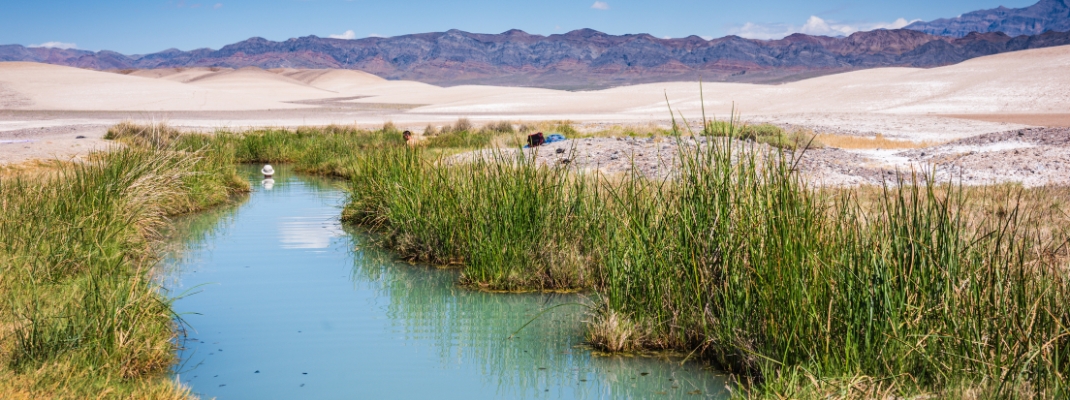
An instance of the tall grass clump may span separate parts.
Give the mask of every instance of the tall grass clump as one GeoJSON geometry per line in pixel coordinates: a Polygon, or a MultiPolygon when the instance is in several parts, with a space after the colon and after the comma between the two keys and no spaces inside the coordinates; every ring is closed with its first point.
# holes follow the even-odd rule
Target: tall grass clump
{"type": "Polygon", "coordinates": [[[741,124],[738,120],[738,116],[734,116],[727,121],[707,120],[703,123],[702,135],[707,136],[727,137],[742,140],[753,141],[784,149],[793,150],[807,148],[819,148],[824,146],[813,132],[801,130],[788,131],[773,124],[741,124]]]}
{"type": "MultiPolygon", "coordinates": [[[[903,175],[875,191],[811,189],[795,170],[801,154],[731,134],[699,144],[682,144],[675,175],[655,180],[635,173],[621,177],[577,174],[559,166],[539,166],[523,152],[485,151],[469,158],[445,157],[431,148],[371,148],[347,159],[352,196],[343,218],[381,232],[384,244],[410,259],[463,266],[463,283],[480,288],[506,290],[593,289],[604,304],[591,320],[590,343],[608,350],[675,349],[712,361],[744,381],[741,394],[752,397],[894,397],[924,395],[991,398],[1048,398],[1066,395],[1070,342],[1070,296],[1065,259],[1057,255],[1066,243],[1065,230],[1038,228],[1042,221],[1034,209],[1009,197],[937,182],[931,176],[903,175]]],[[[725,132],[744,132],[733,119],[719,128],[725,132]]]]}
{"type": "Polygon", "coordinates": [[[160,147],[165,146],[179,137],[183,133],[164,122],[154,122],[150,124],[139,124],[132,121],[124,121],[109,128],[105,134],[104,139],[111,140],[119,140],[133,145],[145,147],[160,147]]]}
{"type": "Polygon", "coordinates": [[[298,171],[345,178],[352,159],[362,152],[371,149],[405,146],[405,142],[401,132],[388,126],[384,130],[372,131],[349,127],[332,125],[324,127],[303,127],[295,130],[277,129],[262,129],[238,133],[222,131],[211,134],[185,134],[175,142],[176,148],[186,151],[202,151],[230,158],[237,163],[293,163],[298,171]]]}
{"type": "Polygon", "coordinates": [[[475,128],[467,118],[461,118],[454,124],[443,127],[437,135],[430,137],[426,144],[428,148],[466,150],[487,148],[492,146],[497,138],[510,138],[515,132],[511,122],[505,121],[489,124],[479,129],[475,128]]]}
{"type": "Polygon", "coordinates": [[[154,288],[149,275],[155,260],[151,245],[170,215],[201,209],[227,198],[230,194],[248,189],[237,181],[229,159],[157,148],[133,146],[105,153],[86,163],[61,165],[46,177],[0,176],[0,307],[6,311],[0,314],[0,397],[85,398],[108,392],[121,397],[184,398],[189,393],[165,376],[174,359],[172,314],[169,301],[154,288]]]}
{"type": "Polygon", "coordinates": [[[566,168],[539,166],[523,153],[511,156],[498,152],[471,162],[450,163],[443,159],[425,157],[420,149],[400,148],[368,152],[356,159],[351,177],[351,199],[343,218],[382,232],[384,244],[408,258],[442,264],[463,264],[463,282],[478,287],[501,290],[550,289],[573,289],[589,287],[593,278],[586,267],[591,261],[588,254],[594,243],[600,206],[590,194],[592,181],[582,176],[571,176],[566,168]]]}
{"type": "MultiPolygon", "coordinates": [[[[1038,256],[1066,241],[1044,242],[1036,233],[1030,211],[1010,204],[1007,211],[979,221],[966,219],[970,200],[961,188],[907,176],[888,184],[874,202],[865,207],[850,191],[834,194],[809,188],[794,171],[794,155],[727,140],[682,152],[677,180],[670,183],[628,178],[615,190],[608,245],[602,260],[600,292],[608,304],[593,324],[604,332],[607,318],[630,319],[616,324],[644,334],[633,336],[637,346],[681,349],[703,356],[751,382],[749,395],[784,398],[832,396],[880,397],[933,393],[950,396],[1049,398],[1066,395],[1070,342],[1070,295],[1066,266],[1038,256]]],[[[595,344],[614,340],[594,335],[595,344]]]]}

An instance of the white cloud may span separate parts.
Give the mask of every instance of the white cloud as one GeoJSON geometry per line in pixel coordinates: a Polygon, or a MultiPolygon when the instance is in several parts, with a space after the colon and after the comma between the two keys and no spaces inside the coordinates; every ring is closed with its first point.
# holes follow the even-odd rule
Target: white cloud
{"type": "Polygon", "coordinates": [[[729,33],[752,39],[779,39],[795,33],[802,33],[810,35],[837,36],[846,36],[859,31],[868,31],[878,29],[896,29],[901,28],[913,22],[902,18],[897,19],[891,22],[866,22],[850,24],[827,20],[812,15],[803,25],[785,24],[757,24],[749,22],[739,27],[729,29],[729,33]]]}
{"type": "Polygon", "coordinates": [[[713,36],[698,36],[701,38],[707,41],[713,40],[713,36]]]}
{"type": "Polygon", "coordinates": [[[368,37],[375,38],[385,38],[386,36],[380,34],[374,33],[372,33],[368,35],[368,37]]]}
{"type": "Polygon", "coordinates": [[[212,7],[215,9],[219,9],[223,7],[223,4],[221,3],[217,3],[212,7]]]}
{"type": "Polygon", "coordinates": [[[591,7],[590,8],[598,10],[608,10],[611,8],[610,7],[607,2],[599,1],[595,1],[591,7]]]}
{"type": "Polygon", "coordinates": [[[338,39],[344,39],[351,40],[356,38],[356,33],[352,30],[348,30],[341,34],[332,34],[328,35],[329,38],[338,39]]]}
{"type": "Polygon", "coordinates": [[[73,49],[77,48],[76,43],[69,43],[53,41],[51,42],[47,42],[40,44],[32,44],[27,47],[34,48],[46,48],[69,49],[73,49]]]}

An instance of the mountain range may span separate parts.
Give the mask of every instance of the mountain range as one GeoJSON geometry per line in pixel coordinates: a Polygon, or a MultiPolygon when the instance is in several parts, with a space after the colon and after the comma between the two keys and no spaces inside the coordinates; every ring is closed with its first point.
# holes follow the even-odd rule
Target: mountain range
{"type": "Polygon", "coordinates": [[[1035,35],[1050,31],[1065,32],[1070,30],[1070,0],[1042,0],[1032,6],[1016,9],[1001,7],[993,9],[970,12],[955,18],[947,19],[940,19],[928,22],[916,22],[904,27],[935,35],[953,37],[963,37],[973,32],[1003,32],[1010,36],[1035,35]]]}
{"type": "Polygon", "coordinates": [[[730,36],[709,40],[694,36],[666,40],[645,34],[611,35],[588,29],[546,36],[512,30],[499,34],[477,34],[457,30],[382,38],[378,37],[350,40],[309,36],[278,42],[255,37],[217,49],[170,50],[144,55],[125,55],[110,51],[94,52],[74,49],[30,48],[18,45],[0,46],[0,61],[29,61],[103,70],[203,67],[317,68],[358,69],[390,79],[414,80],[443,85],[484,84],[580,89],[669,80],[694,80],[775,83],[854,69],[897,66],[932,67],[952,64],[977,57],[1012,51],[1070,44],[1066,0],[1045,0],[1024,9],[999,9],[973,12],[954,19],[912,24],[905,29],[858,32],[846,37],[812,36],[798,33],[779,40],[759,40],[730,36]],[[999,29],[1028,33],[1008,35],[999,29]]]}

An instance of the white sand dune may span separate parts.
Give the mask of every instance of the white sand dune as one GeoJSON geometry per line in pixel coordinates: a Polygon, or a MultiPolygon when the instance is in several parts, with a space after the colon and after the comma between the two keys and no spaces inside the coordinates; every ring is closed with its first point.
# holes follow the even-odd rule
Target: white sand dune
{"type": "MultiPolygon", "coordinates": [[[[776,86],[726,83],[704,83],[705,105],[708,112],[726,114],[734,107],[749,114],[833,113],[954,114],[1027,113],[1065,113],[1070,107],[1070,45],[1003,54],[975,59],[956,65],[932,69],[882,68],[825,76],[776,86]]],[[[458,98],[439,95],[421,97],[421,93],[401,93],[359,100],[366,102],[381,101],[395,103],[428,104],[411,112],[434,114],[474,114],[497,113],[517,115],[531,114],[554,115],[558,114],[615,113],[623,115],[649,115],[667,112],[665,96],[681,111],[693,115],[701,110],[699,87],[695,82],[669,82],[629,86],[590,92],[539,91],[525,89],[503,92],[489,89],[458,98]]]]}
{"type": "Polygon", "coordinates": [[[277,69],[270,71],[314,87],[343,94],[350,94],[365,87],[382,84],[388,82],[386,79],[362,71],[346,70],[314,69],[310,70],[292,69],[277,69]]]}
{"type": "Polygon", "coordinates": [[[849,125],[865,132],[914,132],[920,137],[941,132],[954,137],[1013,127],[1007,124],[957,120],[928,116],[932,114],[1068,113],[1070,105],[1070,45],[995,55],[935,69],[881,68],[831,75],[780,85],[705,83],[703,102],[696,82],[653,83],[594,91],[572,92],[546,89],[482,86],[441,87],[412,81],[390,81],[364,72],[343,70],[179,68],[138,71],[126,75],[31,63],[0,63],[0,109],[104,111],[205,111],[302,110],[300,116],[275,117],[270,112],[229,117],[224,123],[244,124],[245,120],[283,125],[303,124],[309,121],[372,124],[388,120],[415,124],[449,120],[463,116],[479,120],[506,119],[569,119],[580,122],[663,121],[669,118],[666,96],[676,111],[690,118],[698,118],[704,104],[708,116],[726,117],[733,108],[748,117],[791,123],[849,125]],[[357,115],[345,112],[361,108],[384,110],[357,115]],[[332,111],[319,106],[331,103],[332,111]]]}
{"type": "Polygon", "coordinates": [[[186,83],[196,79],[220,72],[233,71],[233,68],[221,68],[195,67],[193,68],[170,68],[143,70],[138,70],[130,73],[129,75],[153,78],[164,79],[177,82],[186,83]]]}
{"type": "Polygon", "coordinates": [[[11,63],[0,63],[0,85],[6,94],[0,96],[18,99],[7,104],[0,104],[0,108],[34,110],[101,111],[193,111],[216,110],[255,110],[306,107],[299,105],[281,103],[277,101],[237,92],[218,90],[170,81],[165,79],[154,79],[44,64],[15,62],[11,63]]]}
{"type": "MultiPolygon", "coordinates": [[[[412,81],[389,81],[361,71],[335,70],[180,68],[137,71],[124,75],[29,63],[0,63],[0,100],[5,108],[72,110],[247,110],[297,107],[287,102],[362,96],[348,102],[422,105],[407,113],[422,115],[448,115],[557,116],[583,120],[585,115],[601,117],[609,114],[624,118],[666,116],[665,96],[679,111],[692,115],[702,109],[697,82],[654,83],[583,92],[491,86],[459,86],[445,88],[412,81]]],[[[830,75],[777,86],[727,83],[705,83],[705,105],[708,112],[723,115],[733,108],[757,115],[808,113],[952,114],[999,113],[1063,113],[1070,109],[1070,45],[982,57],[959,64],[935,69],[883,68],[830,75]]]]}
{"type": "MultiPolygon", "coordinates": [[[[541,99],[552,100],[569,96],[570,92],[548,89],[468,85],[456,86],[443,88],[424,84],[412,84],[408,82],[390,83],[383,85],[376,85],[353,91],[353,93],[375,93],[374,97],[355,100],[351,102],[361,103],[415,104],[441,106],[441,109],[431,108],[432,112],[449,112],[449,107],[464,107],[473,105],[481,109],[493,109],[500,106],[500,100],[512,97],[530,97],[541,99]]],[[[464,109],[463,113],[477,112],[470,109],[464,109]]]]}
{"type": "Polygon", "coordinates": [[[186,82],[190,85],[226,92],[253,96],[264,99],[269,99],[280,102],[318,99],[340,97],[340,93],[315,87],[292,78],[253,67],[216,72],[199,76],[186,82]]]}

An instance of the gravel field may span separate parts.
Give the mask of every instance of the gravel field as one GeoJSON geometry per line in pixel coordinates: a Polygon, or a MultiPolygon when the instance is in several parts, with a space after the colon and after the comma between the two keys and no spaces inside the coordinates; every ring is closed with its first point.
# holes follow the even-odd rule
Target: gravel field
{"type": "MultiPolygon", "coordinates": [[[[952,180],[968,185],[1017,182],[1025,186],[1070,185],[1070,128],[1027,128],[963,139],[936,146],[901,151],[893,150],[849,150],[834,148],[816,148],[796,153],[802,157],[798,164],[799,171],[815,185],[838,186],[877,185],[895,180],[897,174],[926,173],[934,171],[936,179],[942,181],[952,180]]],[[[706,143],[706,138],[687,139],[618,137],[576,139],[553,143],[524,151],[542,165],[567,165],[578,170],[617,174],[637,172],[650,177],[671,176],[679,145],[691,146],[706,143]]],[[[454,156],[453,160],[469,160],[478,156],[491,157],[496,151],[486,150],[454,156]]],[[[745,146],[754,146],[759,151],[769,151],[768,145],[736,142],[745,146]]],[[[504,157],[515,157],[515,150],[501,150],[504,157]]]]}

